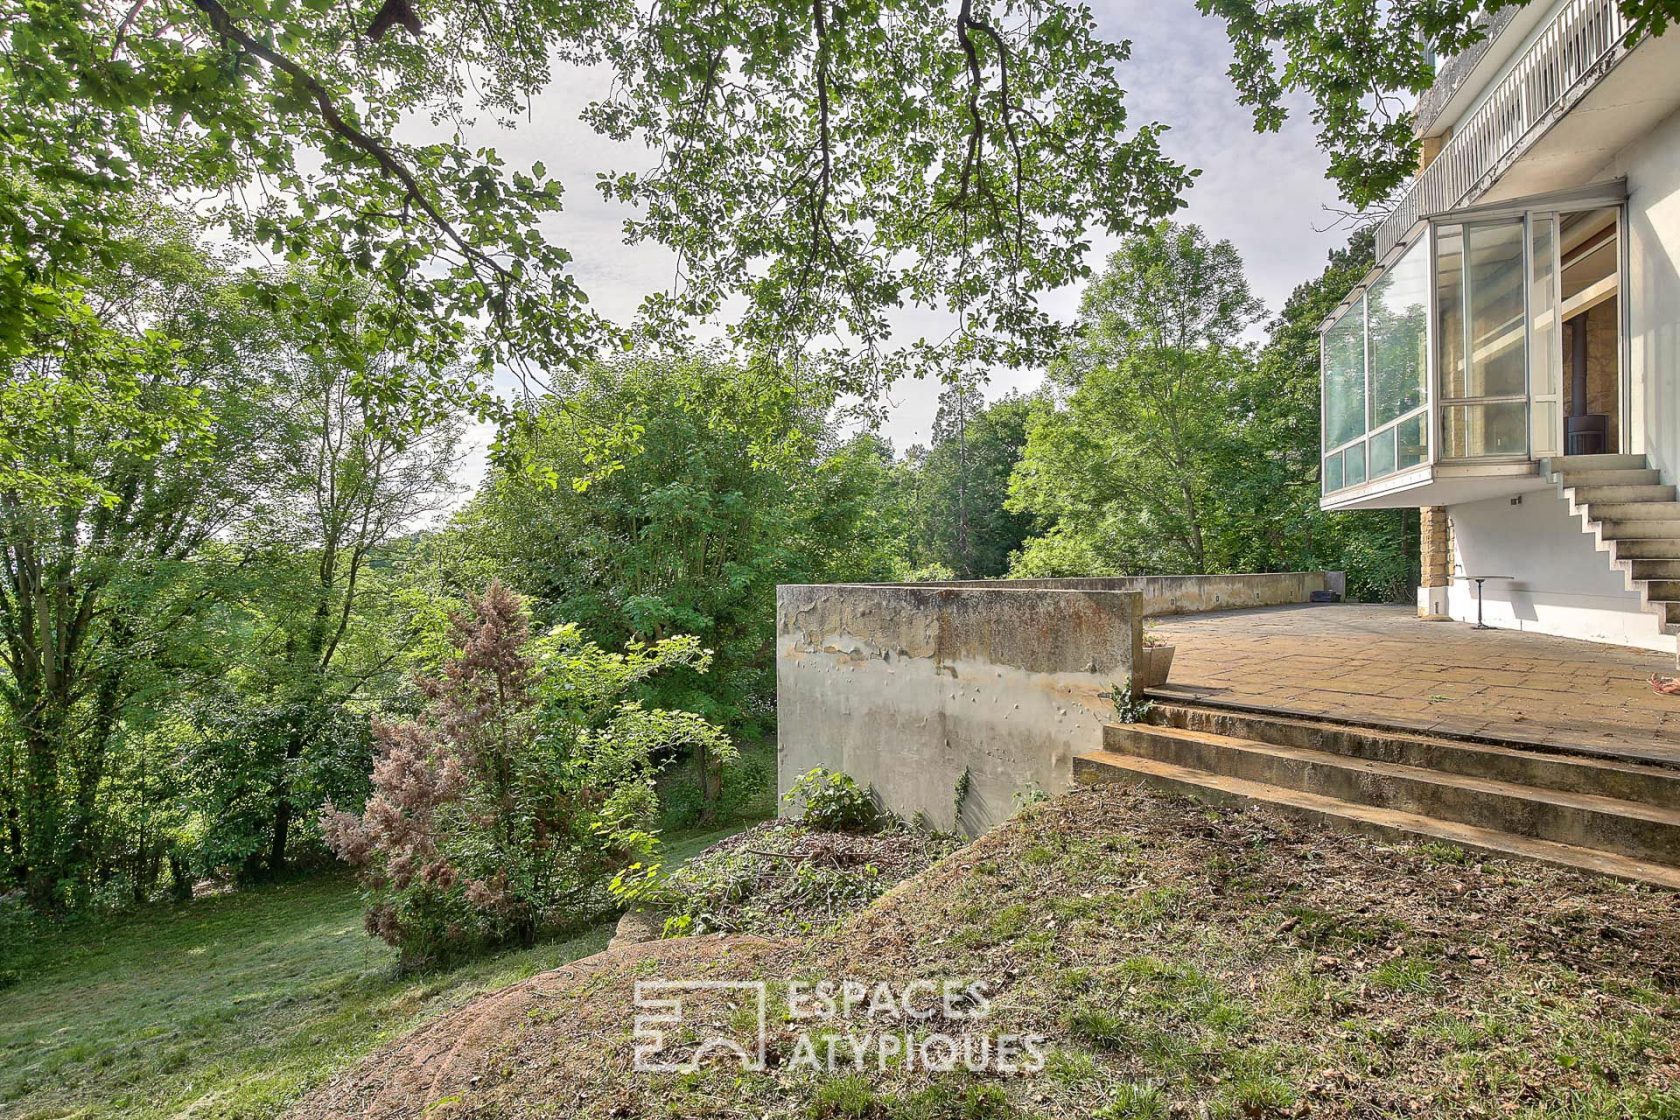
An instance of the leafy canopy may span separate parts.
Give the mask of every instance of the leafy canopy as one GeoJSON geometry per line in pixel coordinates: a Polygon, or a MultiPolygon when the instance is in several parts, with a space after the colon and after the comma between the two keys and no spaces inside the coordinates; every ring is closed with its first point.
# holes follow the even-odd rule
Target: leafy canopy
{"type": "MultiPolygon", "coordinates": [[[[108,255],[123,206],[158,191],[195,199],[240,241],[337,281],[359,274],[388,295],[378,321],[360,326],[388,348],[473,349],[482,371],[503,362],[530,373],[571,367],[617,334],[588,307],[564,249],[547,238],[545,221],[562,207],[563,189],[540,162],[520,169],[463,139],[476,114],[511,123],[565,70],[586,67],[603,95],[579,110],[604,135],[647,146],[651,165],[605,174],[598,188],[635,206],[626,234],[676,250],[678,282],[646,308],[657,327],[738,306],[737,339],[757,352],[824,355],[835,382],[857,389],[903,365],[889,351],[887,314],[908,302],[962,314],[964,356],[1025,363],[1044,353],[1056,333],[1036,296],[1081,275],[1088,235],[1174,210],[1191,174],[1159,151],[1159,125],[1130,128],[1116,71],[1129,47],[1099,39],[1090,9],[1068,0],[906,0],[704,3],[693,0],[432,0],[416,11],[395,0],[0,0],[0,346],[12,345],[38,305],[108,255]]],[[[306,306],[312,295],[283,280],[260,281],[271,302],[306,306]]],[[[914,348],[918,359],[945,361],[954,348],[937,342],[914,348]]],[[[324,340],[340,328],[330,313],[314,318],[324,340]]]]}
{"type": "MultiPolygon", "coordinates": [[[[1236,57],[1229,71],[1242,103],[1252,108],[1259,131],[1276,131],[1287,117],[1290,95],[1304,93],[1311,102],[1320,145],[1329,157],[1329,173],[1345,200],[1360,210],[1383,201],[1408,180],[1418,167],[1418,145],[1409,104],[1433,84],[1435,73],[1427,46],[1440,58],[1457,54],[1485,38],[1485,19],[1501,10],[1525,6],[1533,0],[1196,0],[1202,13],[1225,19],[1236,57]]],[[[1661,34],[1676,16],[1675,0],[1621,0],[1619,7],[1631,24],[1630,35],[1661,34]]]]}

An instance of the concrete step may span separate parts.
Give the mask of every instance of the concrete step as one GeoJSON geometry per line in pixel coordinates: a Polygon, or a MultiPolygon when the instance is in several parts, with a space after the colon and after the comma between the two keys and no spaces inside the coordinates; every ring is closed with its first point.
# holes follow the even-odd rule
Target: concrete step
{"type": "Polygon", "coordinates": [[[1649,519],[1615,520],[1602,522],[1600,532],[1604,539],[1614,540],[1637,539],[1659,539],[1669,541],[1680,541],[1680,519],[1653,518],[1649,519]]]}
{"type": "Polygon", "coordinates": [[[1648,464],[1647,456],[1615,453],[1554,456],[1548,460],[1551,471],[1566,473],[1578,471],[1618,469],[1644,469],[1648,464]]]}
{"type": "Polygon", "coordinates": [[[1652,580],[1646,581],[1647,597],[1653,602],[1661,601],[1680,602],[1680,578],[1671,580],[1652,580]]]}
{"type": "Polygon", "coordinates": [[[1665,626],[1671,627],[1680,625],[1680,601],[1651,599],[1649,605],[1658,612],[1665,626]]]}
{"type": "Polygon", "coordinates": [[[1680,560],[1680,539],[1651,538],[1653,539],[1618,539],[1615,544],[1615,557],[1619,560],[1680,560]]]}
{"type": "Polygon", "coordinates": [[[1152,705],[1147,724],[1207,733],[1467,776],[1496,779],[1532,787],[1636,801],[1662,809],[1680,810],[1680,769],[1582,755],[1468,741],[1443,736],[1421,735],[1386,728],[1333,723],[1269,713],[1219,709],[1159,701],[1152,705]]]}
{"type": "Polygon", "coordinates": [[[1561,481],[1564,487],[1577,489],[1616,486],[1640,486],[1662,484],[1659,470],[1641,469],[1598,470],[1582,471],[1562,474],[1561,481]]]}
{"type": "Polygon", "coordinates": [[[1295,817],[1331,824],[1387,839],[1434,840],[1477,852],[1547,863],[1680,890],[1680,869],[1626,856],[1380,807],[1351,803],[1344,800],[1147,759],[1098,751],[1075,755],[1073,762],[1074,779],[1086,785],[1119,782],[1141,783],[1222,803],[1257,803],[1295,817]]]}
{"type": "Polygon", "coordinates": [[[1601,521],[1662,520],[1680,522],[1680,502],[1647,501],[1624,503],[1588,503],[1587,510],[1590,518],[1601,521]]]}
{"type": "Polygon", "coordinates": [[[1502,780],[1448,773],[1423,767],[1377,761],[1197,731],[1140,724],[1106,726],[1103,749],[1111,752],[1373,806],[1583,847],[1680,867],[1680,811],[1606,796],[1543,789],[1502,780]]]}
{"type": "Polygon", "coordinates": [[[1597,486],[1572,488],[1575,502],[1584,505],[1644,502],[1673,502],[1680,498],[1680,489],[1672,485],[1625,485],[1621,486],[1597,486]]]}
{"type": "Polygon", "coordinates": [[[1636,580],[1648,581],[1671,580],[1680,580],[1680,559],[1631,559],[1632,576],[1636,580]]]}

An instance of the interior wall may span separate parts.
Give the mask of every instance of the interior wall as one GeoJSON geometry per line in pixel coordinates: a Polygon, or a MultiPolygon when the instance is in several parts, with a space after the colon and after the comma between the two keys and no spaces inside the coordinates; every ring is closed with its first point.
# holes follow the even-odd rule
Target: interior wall
{"type": "Polygon", "coordinates": [[[1462,577],[1470,575],[1511,576],[1509,580],[1489,580],[1484,587],[1484,619],[1491,626],[1665,651],[1673,650],[1673,639],[1662,633],[1656,616],[1643,610],[1640,595],[1629,588],[1625,574],[1616,570],[1560,494],[1546,489],[1523,495],[1519,505],[1507,497],[1450,507],[1454,576],[1448,595],[1449,613],[1455,620],[1473,622],[1476,617],[1475,586],[1462,577]]]}
{"type": "MultiPolygon", "coordinates": [[[[1594,306],[1586,314],[1588,338],[1587,363],[1587,413],[1608,416],[1605,453],[1619,453],[1624,445],[1620,433],[1620,355],[1619,300],[1612,299],[1594,306]]],[[[1571,350],[1574,321],[1562,334],[1562,388],[1565,415],[1572,415],[1574,403],[1571,350]]]]}

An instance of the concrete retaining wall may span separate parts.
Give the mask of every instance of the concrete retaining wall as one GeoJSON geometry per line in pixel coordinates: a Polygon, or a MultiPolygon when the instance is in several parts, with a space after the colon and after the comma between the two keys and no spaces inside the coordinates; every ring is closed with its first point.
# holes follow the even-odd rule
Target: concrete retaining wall
{"type": "Polygon", "coordinates": [[[1072,754],[1101,747],[1101,726],[1111,715],[1110,685],[1129,677],[1141,653],[1142,594],[1135,589],[1026,587],[1013,580],[1009,586],[795,585],[778,588],[777,649],[779,784],[783,792],[804,772],[818,765],[845,772],[874,788],[887,807],[908,818],[920,813],[936,826],[978,833],[1010,816],[1017,796],[1037,788],[1054,795],[1070,786],[1072,754]],[[969,779],[960,822],[954,818],[955,791],[966,769],[969,779]]]}
{"type": "Polygon", "coordinates": [[[1035,579],[950,581],[921,585],[954,588],[999,588],[1142,592],[1144,613],[1147,617],[1293,604],[1309,602],[1313,592],[1329,590],[1345,595],[1345,573],[1316,571],[1310,572],[1035,579]]]}

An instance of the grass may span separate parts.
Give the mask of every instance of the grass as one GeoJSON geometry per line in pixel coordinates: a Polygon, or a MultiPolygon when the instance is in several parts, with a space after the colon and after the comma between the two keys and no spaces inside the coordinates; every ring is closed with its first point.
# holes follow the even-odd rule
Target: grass
{"type": "Polygon", "coordinates": [[[74,1117],[263,1117],[430,1013],[598,950],[610,934],[605,927],[569,940],[498,955],[446,973],[404,978],[395,974],[395,951],[362,932],[360,892],[348,878],[331,877],[236,892],[112,921],[87,920],[64,925],[14,964],[21,980],[0,993],[0,1115],[19,1118],[74,1117]]]}
{"type": "MultiPolygon", "coordinates": [[[[598,951],[611,936],[610,923],[567,940],[497,955],[439,974],[397,976],[394,950],[363,933],[361,893],[348,877],[332,876],[240,891],[109,919],[85,919],[50,926],[6,963],[18,980],[0,991],[0,1116],[12,1120],[108,1117],[141,1120],[154,1117],[263,1118],[277,1114],[289,1101],[422,1020],[486,992],[598,951]]],[[[669,834],[665,858],[678,864],[743,826],[737,823],[719,830],[669,834]]]]}

